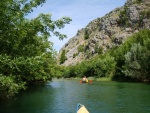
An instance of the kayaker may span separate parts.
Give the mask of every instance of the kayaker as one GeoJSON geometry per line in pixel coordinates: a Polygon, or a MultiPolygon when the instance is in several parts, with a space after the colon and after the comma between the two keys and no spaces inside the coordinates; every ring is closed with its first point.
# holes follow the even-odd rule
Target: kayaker
{"type": "Polygon", "coordinates": [[[88,82],[88,80],[85,75],[82,79],[82,82],[88,82]]]}

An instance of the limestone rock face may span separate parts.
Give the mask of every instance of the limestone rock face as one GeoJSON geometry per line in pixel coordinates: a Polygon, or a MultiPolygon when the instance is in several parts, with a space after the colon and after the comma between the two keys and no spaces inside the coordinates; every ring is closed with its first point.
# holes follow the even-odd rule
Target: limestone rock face
{"type": "Polygon", "coordinates": [[[138,32],[141,29],[150,29],[150,0],[141,0],[143,1],[137,0],[127,0],[127,1],[123,7],[117,8],[112,11],[104,16],[105,17],[98,18],[90,22],[86,27],[81,29],[82,30],[78,30],[77,34],[66,43],[61,49],[58,55],[58,63],[61,56],[62,51],[65,50],[66,52],[66,56],[67,58],[62,65],[66,66],[70,65],[74,65],[90,58],[97,55],[98,54],[102,54],[106,52],[109,49],[113,48],[114,46],[118,46],[123,43],[126,39],[134,33],[138,32]],[[122,17],[121,13],[122,14],[124,15],[122,17]]]}

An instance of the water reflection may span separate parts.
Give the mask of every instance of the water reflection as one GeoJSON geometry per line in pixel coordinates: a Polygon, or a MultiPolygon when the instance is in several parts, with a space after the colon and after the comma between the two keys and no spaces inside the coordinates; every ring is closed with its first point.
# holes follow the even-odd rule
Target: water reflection
{"type": "Polygon", "coordinates": [[[148,84],[132,83],[107,82],[94,82],[91,84],[80,84],[79,81],[75,80],[55,80],[57,81],[46,83],[48,84],[37,86],[39,87],[33,87],[23,93],[14,99],[7,101],[0,101],[0,113],[75,113],[76,111],[76,107],[77,103],[81,103],[85,105],[90,112],[91,113],[146,113],[150,112],[150,88],[148,84]]]}

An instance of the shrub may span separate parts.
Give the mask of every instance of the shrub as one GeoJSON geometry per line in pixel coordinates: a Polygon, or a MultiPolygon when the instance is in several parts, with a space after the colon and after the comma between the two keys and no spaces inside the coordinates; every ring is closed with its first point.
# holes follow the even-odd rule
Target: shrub
{"type": "Polygon", "coordinates": [[[84,35],[84,39],[87,40],[89,38],[89,34],[88,29],[85,29],[84,35]]]}
{"type": "Polygon", "coordinates": [[[79,45],[77,49],[78,49],[78,52],[84,52],[84,45],[79,45]]]}
{"type": "Polygon", "coordinates": [[[67,57],[65,56],[66,52],[67,51],[63,50],[60,58],[60,64],[62,64],[66,61],[64,60],[67,60],[67,57]]]}
{"type": "Polygon", "coordinates": [[[124,27],[124,25],[128,27],[130,26],[128,14],[127,16],[127,7],[123,7],[125,8],[121,11],[120,11],[118,23],[119,25],[123,25],[124,27]]]}
{"type": "Polygon", "coordinates": [[[79,53],[74,53],[73,56],[74,59],[78,54],[79,53]]]}

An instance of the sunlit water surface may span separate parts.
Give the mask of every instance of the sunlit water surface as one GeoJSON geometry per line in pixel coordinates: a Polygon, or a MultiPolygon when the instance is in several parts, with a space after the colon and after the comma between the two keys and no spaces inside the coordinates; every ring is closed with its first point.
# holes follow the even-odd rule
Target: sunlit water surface
{"type": "Polygon", "coordinates": [[[7,100],[1,100],[0,103],[0,113],[76,113],[76,107],[78,103],[84,104],[90,113],[150,113],[150,86],[149,84],[137,83],[133,83],[111,82],[94,82],[87,84],[80,84],[78,80],[56,80],[54,81],[46,84],[33,87],[26,91],[21,94],[13,99],[7,100]]]}

